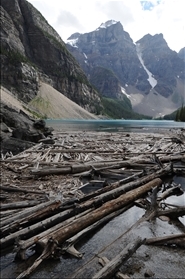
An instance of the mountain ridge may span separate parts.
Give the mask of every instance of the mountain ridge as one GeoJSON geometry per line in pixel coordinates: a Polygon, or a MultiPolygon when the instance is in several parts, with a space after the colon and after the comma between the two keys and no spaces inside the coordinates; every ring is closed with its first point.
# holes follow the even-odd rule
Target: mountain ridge
{"type": "Polygon", "coordinates": [[[104,97],[110,97],[110,90],[107,90],[101,86],[107,83],[106,75],[106,71],[110,69],[117,80],[114,90],[112,87],[112,98],[121,98],[121,88],[124,88],[127,96],[131,101],[133,108],[136,112],[143,113],[156,117],[177,109],[181,104],[185,97],[183,88],[185,83],[183,59],[179,58],[179,54],[169,48],[162,34],[151,35],[147,34],[141,39],[134,43],[128,32],[126,32],[120,22],[110,21],[101,24],[96,30],[83,34],[76,33],[71,35],[66,42],[68,49],[74,56],[77,60],[88,77],[90,82],[97,88],[104,97]],[[94,74],[100,68],[105,68],[105,78],[101,81],[95,81],[94,74]],[[155,86],[150,85],[149,78],[156,80],[155,86]],[[137,47],[140,44],[141,49],[139,58],[137,51],[137,47]],[[155,106],[151,107],[154,100],[155,106]],[[142,64],[140,57],[144,61],[142,64]],[[156,103],[160,104],[156,108],[156,103]],[[166,101],[163,101],[163,96],[166,101]],[[145,104],[144,100],[148,101],[145,104]]]}

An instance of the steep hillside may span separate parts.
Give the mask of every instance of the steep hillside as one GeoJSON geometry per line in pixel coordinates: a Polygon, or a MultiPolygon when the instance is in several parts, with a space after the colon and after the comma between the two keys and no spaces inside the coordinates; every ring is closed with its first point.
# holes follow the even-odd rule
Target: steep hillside
{"type": "Polygon", "coordinates": [[[92,87],[79,65],[71,54],[70,54],[61,38],[51,26],[47,22],[39,12],[29,3],[25,0],[1,0],[1,17],[2,21],[1,28],[1,84],[8,89],[19,99],[27,103],[37,96],[41,82],[45,82],[88,111],[98,115],[102,109],[100,97],[96,90],[92,87]]]}
{"type": "Polygon", "coordinates": [[[32,99],[29,103],[26,104],[16,99],[12,93],[3,87],[1,87],[1,102],[11,108],[15,109],[16,111],[20,111],[20,110],[29,115],[43,118],[64,119],[97,119],[96,115],[90,113],[72,101],[48,84],[41,82],[39,92],[36,97],[32,99]]]}

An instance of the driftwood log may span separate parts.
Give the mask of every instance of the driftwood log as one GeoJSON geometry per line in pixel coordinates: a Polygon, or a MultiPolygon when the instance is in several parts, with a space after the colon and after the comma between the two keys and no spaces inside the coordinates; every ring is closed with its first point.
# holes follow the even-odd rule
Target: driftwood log
{"type": "Polygon", "coordinates": [[[110,261],[97,273],[91,278],[93,279],[110,278],[118,271],[119,267],[131,257],[141,245],[145,243],[145,239],[142,239],[138,237],[134,242],[127,245],[120,254],[118,254],[115,258],[110,261]]]}

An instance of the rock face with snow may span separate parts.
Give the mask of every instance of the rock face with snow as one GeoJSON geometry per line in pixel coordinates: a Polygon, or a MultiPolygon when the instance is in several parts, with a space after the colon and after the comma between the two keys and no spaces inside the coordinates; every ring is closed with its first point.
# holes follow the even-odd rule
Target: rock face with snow
{"type": "Polygon", "coordinates": [[[155,88],[156,91],[163,96],[166,97],[172,96],[176,89],[177,83],[177,79],[184,80],[184,67],[182,59],[178,57],[178,54],[170,49],[164,39],[162,34],[159,34],[152,36],[148,34],[141,39],[137,42],[139,46],[142,53],[142,57],[147,68],[153,75],[157,81],[155,88]]]}
{"type": "Polygon", "coordinates": [[[68,39],[67,44],[68,49],[75,57],[77,59],[89,78],[89,79],[104,96],[115,97],[120,96],[121,85],[124,88],[126,83],[146,93],[150,90],[151,86],[147,80],[147,74],[143,68],[142,68],[136,52],[136,47],[129,35],[123,28],[120,22],[111,20],[101,24],[99,28],[92,32],[84,34],[75,33],[68,39]],[[114,86],[106,86],[113,81],[113,75],[114,77],[114,86]],[[112,79],[108,81],[108,76],[112,79]],[[100,82],[100,78],[103,80],[100,82]],[[112,75],[109,73],[112,72],[112,75]]]}
{"type": "Polygon", "coordinates": [[[123,28],[120,22],[110,20],[102,24],[95,31],[83,34],[75,33],[68,39],[67,44],[68,49],[78,61],[88,77],[91,83],[106,97],[116,98],[121,99],[124,93],[129,98],[135,111],[140,113],[144,113],[153,116],[157,116],[169,113],[181,106],[184,95],[184,86],[185,82],[184,73],[183,50],[178,54],[170,49],[164,39],[162,33],[152,36],[148,34],[138,41],[134,43],[127,32],[123,28]]]}

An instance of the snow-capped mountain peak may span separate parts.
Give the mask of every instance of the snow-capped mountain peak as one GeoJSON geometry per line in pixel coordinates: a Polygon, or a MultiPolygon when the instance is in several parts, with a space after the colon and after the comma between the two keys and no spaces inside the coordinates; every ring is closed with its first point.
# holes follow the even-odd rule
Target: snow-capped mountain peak
{"type": "Polygon", "coordinates": [[[106,28],[117,23],[118,23],[118,21],[112,20],[108,20],[107,22],[103,23],[99,26],[100,27],[95,30],[97,31],[101,28],[106,28]]]}
{"type": "Polygon", "coordinates": [[[68,44],[72,46],[73,47],[74,47],[78,48],[77,44],[78,40],[78,38],[74,39],[69,39],[65,42],[68,44]]]}

